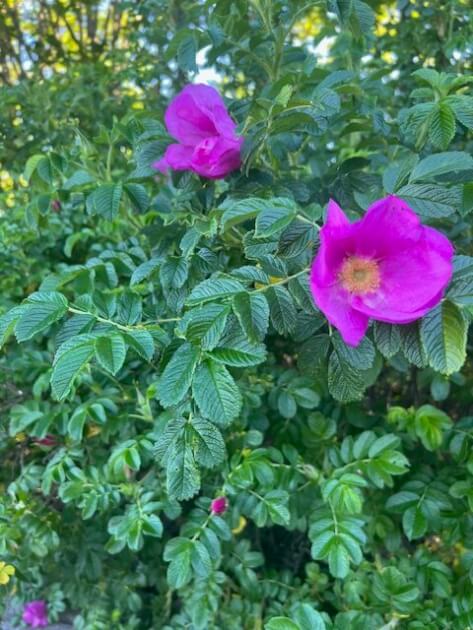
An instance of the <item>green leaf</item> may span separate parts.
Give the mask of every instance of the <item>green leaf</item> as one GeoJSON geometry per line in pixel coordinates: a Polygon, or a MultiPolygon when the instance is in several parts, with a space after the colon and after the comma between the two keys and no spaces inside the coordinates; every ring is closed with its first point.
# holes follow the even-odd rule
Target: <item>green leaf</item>
{"type": "Polygon", "coordinates": [[[422,341],[431,367],[441,373],[449,375],[461,369],[466,357],[466,347],[467,325],[466,321],[458,307],[449,301],[444,301],[422,319],[420,329],[422,341]]]}
{"type": "Polygon", "coordinates": [[[30,180],[32,176],[37,169],[40,163],[46,160],[49,162],[48,158],[42,154],[35,154],[28,159],[26,163],[24,171],[24,175],[25,179],[30,180]]]}
{"type": "Polygon", "coordinates": [[[140,184],[133,183],[129,183],[124,185],[124,190],[131,202],[133,206],[143,213],[146,211],[150,204],[150,200],[147,192],[145,187],[140,184]]]}
{"type": "Polygon", "coordinates": [[[442,176],[453,174],[458,174],[467,171],[473,171],[473,159],[467,152],[451,151],[428,156],[419,162],[414,168],[411,174],[410,182],[427,181],[442,176]]]}
{"type": "Polygon", "coordinates": [[[63,317],[67,311],[68,303],[65,297],[60,293],[52,291],[50,292],[39,292],[31,294],[24,303],[21,310],[20,317],[15,329],[16,338],[20,342],[26,341],[47,328],[53,323],[63,317]]]}
{"type": "MultiPolygon", "coordinates": [[[[447,293],[447,298],[452,302],[461,306],[473,306],[473,274],[468,272],[468,266],[464,269],[454,272],[452,281],[447,293]]],[[[464,258],[468,258],[466,255],[464,258]]]]}
{"type": "Polygon", "coordinates": [[[251,219],[255,218],[257,215],[268,207],[269,202],[265,199],[251,198],[236,201],[230,198],[223,203],[220,207],[224,210],[221,220],[221,228],[223,232],[233,226],[251,219]]]}
{"type": "Polygon", "coordinates": [[[460,210],[462,206],[462,191],[461,187],[457,187],[447,188],[432,184],[408,184],[397,191],[395,194],[405,200],[413,210],[422,216],[432,218],[448,216],[454,212],[460,210]]]}
{"type": "Polygon", "coordinates": [[[179,45],[177,52],[177,60],[179,68],[187,71],[196,72],[198,68],[196,64],[197,42],[195,35],[190,31],[182,40],[179,45]]]}
{"type": "Polygon", "coordinates": [[[235,382],[225,366],[210,360],[207,360],[200,365],[195,375],[193,383],[193,395],[201,413],[214,422],[222,426],[227,426],[239,415],[241,408],[242,401],[240,392],[235,382]]]}
{"type": "Polygon", "coordinates": [[[163,407],[169,407],[173,405],[177,405],[185,396],[191,384],[195,369],[199,360],[200,353],[198,348],[193,347],[190,343],[184,343],[174,354],[169,362],[166,366],[157,384],[157,395],[163,407]]]}
{"type": "Polygon", "coordinates": [[[200,344],[203,350],[209,351],[214,349],[222,336],[230,309],[230,306],[215,304],[206,304],[206,305],[187,311],[179,323],[176,330],[180,335],[184,336],[190,341],[195,344],[200,344]]]}
{"type": "Polygon", "coordinates": [[[96,357],[100,365],[107,371],[114,375],[120,370],[123,365],[126,355],[126,344],[121,334],[117,333],[107,336],[99,337],[96,342],[95,351],[96,357]]]}
{"type": "Polygon", "coordinates": [[[122,184],[115,184],[109,183],[102,185],[87,197],[87,209],[90,214],[97,214],[111,221],[118,215],[118,212],[122,195],[122,184]]]}
{"type": "Polygon", "coordinates": [[[400,350],[401,338],[399,327],[381,322],[376,321],[374,327],[374,336],[377,347],[382,354],[388,359],[395,355],[400,350]]]}
{"type": "Polygon", "coordinates": [[[441,102],[436,104],[431,114],[429,121],[429,137],[433,145],[440,149],[445,150],[453,139],[456,127],[454,114],[452,110],[446,102],[441,102]]]}
{"type": "Polygon", "coordinates": [[[293,615],[301,630],[326,630],[326,625],[320,613],[316,611],[309,604],[301,603],[296,606],[293,615]]]}
{"type": "Polygon", "coordinates": [[[295,399],[293,395],[286,391],[282,391],[278,397],[278,409],[281,415],[285,418],[289,419],[295,417],[297,410],[297,404],[295,399]]]}
{"type": "Polygon", "coordinates": [[[269,620],[264,626],[265,630],[301,630],[298,624],[293,621],[287,617],[278,616],[280,617],[274,617],[269,620]]]}
{"type": "Polygon", "coordinates": [[[251,293],[244,293],[238,294],[234,297],[232,302],[233,310],[238,319],[243,330],[251,341],[257,342],[262,341],[265,337],[268,329],[269,321],[269,308],[267,300],[263,294],[253,292],[251,293]]]}
{"type": "Polygon", "coordinates": [[[473,98],[465,95],[453,95],[446,98],[445,102],[453,109],[455,116],[459,122],[469,129],[473,129],[473,98]]]}
{"type": "Polygon", "coordinates": [[[180,500],[187,500],[196,494],[200,487],[200,473],[195,463],[192,446],[186,432],[180,434],[172,444],[167,462],[166,470],[167,480],[167,490],[170,496],[180,500]]]}
{"type": "Polygon", "coordinates": [[[94,353],[96,337],[88,334],[84,334],[71,338],[59,347],[54,360],[51,378],[51,385],[53,397],[59,401],[63,400],[67,397],[71,390],[73,382],[81,370],[92,357],[94,353]]]}
{"type": "Polygon", "coordinates": [[[117,308],[117,318],[119,322],[128,325],[134,325],[141,319],[142,313],[142,302],[139,296],[129,291],[127,291],[121,295],[118,301],[117,308]]]}
{"type": "Polygon", "coordinates": [[[172,447],[175,442],[186,430],[186,419],[178,417],[170,419],[159,433],[154,449],[155,456],[160,460],[164,466],[167,462],[171,453],[172,447]]]}
{"type": "Polygon", "coordinates": [[[362,372],[352,367],[346,362],[340,359],[338,354],[335,350],[330,356],[328,368],[328,385],[331,395],[337,400],[341,402],[348,402],[357,400],[361,400],[366,386],[364,381],[362,372]]]}
{"type": "Polygon", "coordinates": [[[292,200],[284,198],[274,198],[268,201],[267,207],[258,214],[255,225],[255,238],[264,238],[272,236],[280,232],[292,222],[296,216],[297,212],[297,208],[292,200]]]}
{"type": "Polygon", "coordinates": [[[333,577],[343,579],[349,574],[349,555],[347,550],[344,545],[339,542],[336,538],[332,543],[328,556],[329,568],[333,577]]]}
{"type": "Polygon", "coordinates": [[[427,404],[417,409],[415,416],[415,431],[417,435],[421,440],[425,448],[431,451],[438,449],[441,445],[443,440],[444,432],[451,428],[452,422],[449,416],[444,412],[431,405],[427,404]]]}
{"type": "Polygon", "coordinates": [[[131,330],[123,335],[128,345],[132,347],[140,356],[149,361],[153,358],[155,350],[153,336],[146,330],[131,330]]]}
{"type": "Polygon", "coordinates": [[[400,326],[401,344],[401,348],[407,360],[419,368],[425,367],[427,364],[427,359],[424,347],[421,340],[420,327],[418,322],[413,323],[400,326]]]}
{"type": "Polygon", "coordinates": [[[371,341],[366,337],[364,337],[359,345],[355,347],[346,344],[338,333],[335,333],[332,337],[332,342],[341,363],[345,362],[351,367],[359,369],[369,369],[373,365],[375,358],[375,350],[371,341]]]}
{"type": "Polygon", "coordinates": [[[17,323],[20,318],[23,311],[23,307],[19,306],[14,308],[0,316],[0,348],[4,345],[13,332],[15,327],[17,323]]]}
{"type": "Polygon", "coordinates": [[[151,259],[139,265],[134,271],[131,277],[130,286],[134,286],[140,283],[144,280],[149,278],[160,265],[162,261],[160,258],[151,258],[151,259]]]}
{"type": "Polygon", "coordinates": [[[72,439],[76,441],[81,441],[82,439],[85,422],[87,415],[86,409],[79,407],[72,415],[69,421],[67,430],[72,439]]]}
{"type": "Polygon", "coordinates": [[[288,493],[282,490],[273,490],[265,494],[264,498],[264,502],[267,508],[270,517],[273,523],[284,526],[289,524],[290,518],[290,513],[287,506],[289,498],[288,493]]]}
{"type": "Polygon", "coordinates": [[[67,179],[63,185],[64,190],[71,190],[75,188],[79,188],[85,186],[94,182],[95,181],[94,177],[84,170],[77,170],[72,176],[67,179]]]}
{"type": "Polygon", "coordinates": [[[188,277],[189,269],[189,263],[185,258],[173,257],[168,257],[162,264],[160,268],[159,275],[160,281],[163,286],[178,289],[184,285],[188,277]]]}
{"type": "Polygon", "coordinates": [[[28,402],[23,405],[15,405],[10,411],[10,418],[9,433],[11,437],[23,431],[34,423],[38,422],[44,418],[44,413],[38,409],[38,405],[33,402],[28,402]]]}
{"type": "Polygon", "coordinates": [[[170,540],[167,544],[164,553],[164,557],[165,561],[171,561],[167,573],[167,580],[171,588],[178,589],[186,585],[192,578],[192,572],[191,559],[193,548],[192,541],[186,538],[178,537],[170,540]]]}
{"type": "Polygon", "coordinates": [[[202,418],[192,418],[192,420],[187,426],[193,434],[196,443],[194,452],[196,461],[201,465],[207,468],[212,468],[222,463],[225,457],[225,444],[220,431],[214,424],[202,418]]]}
{"type": "Polygon", "coordinates": [[[409,540],[413,540],[424,536],[427,530],[427,520],[425,516],[418,505],[416,505],[407,509],[403,514],[402,521],[403,528],[406,535],[409,540]]]}
{"type": "Polygon", "coordinates": [[[191,293],[186,302],[189,306],[193,306],[207,302],[229,297],[241,292],[245,291],[244,286],[237,280],[230,278],[222,278],[214,277],[203,281],[194,288],[191,293]]]}
{"type": "Polygon", "coordinates": [[[220,363],[235,367],[244,367],[257,365],[266,359],[266,349],[264,345],[250,342],[239,328],[234,327],[227,331],[211,354],[212,359],[220,363]]]}
{"type": "Polygon", "coordinates": [[[272,286],[265,292],[269,303],[271,323],[280,335],[287,335],[294,331],[296,324],[297,314],[293,299],[288,291],[282,286],[272,286]]]}

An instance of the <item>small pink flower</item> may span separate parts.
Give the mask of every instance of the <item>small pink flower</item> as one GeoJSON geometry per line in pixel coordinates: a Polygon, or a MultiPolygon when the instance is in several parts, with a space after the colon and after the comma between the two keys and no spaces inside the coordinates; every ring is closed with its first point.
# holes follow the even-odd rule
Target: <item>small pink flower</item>
{"type": "Polygon", "coordinates": [[[224,513],[228,507],[228,502],[226,497],[222,496],[215,499],[211,502],[211,513],[214,514],[219,515],[224,513]]]}
{"type": "Polygon", "coordinates": [[[55,436],[49,434],[42,438],[33,438],[33,440],[34,444],[44,446],[50,447],[55,446],[57,445],[57,441],[55,436]]]}
{"type": "Polygon", "coordinates": [[[47,605],[44,600],[36,600],[30,602],[25,605],[23,614],[22,619],[25,623],[33,627],[33,628],[44,627],[48,626],[47,605]]]}
{"type": "Polygon", "coordinates": [[[350,223],[340,207],[332,200],[329,204],[326,222],[320,233],[320,247],[311,269],[311,290],[316,304],[349,345],[357,346],[366,332],[370,319],[397,324],[409,323],[420,318],[440,302],[452,275],[453,247],[447,237],[431,227],[423,226],[415,213],[403,200],[391,195],[374,203],[360,220],[350,223]]]}
{"type": "Polygon", "coordinates": [[[164,173],[170,168],[176,170],[190,170],[204,177],[212,179],[223,178],[230,172],[240,167],[241,161],[240,154],[243,138],[235,134],[236,124],[230,117],[219,93],[212,87],[200,84],[186,86],[172,101],[165,112],[165,121],[168,131],[179,143],[168,146],[163,158],[153,164],[154,168],[164,173]]]}

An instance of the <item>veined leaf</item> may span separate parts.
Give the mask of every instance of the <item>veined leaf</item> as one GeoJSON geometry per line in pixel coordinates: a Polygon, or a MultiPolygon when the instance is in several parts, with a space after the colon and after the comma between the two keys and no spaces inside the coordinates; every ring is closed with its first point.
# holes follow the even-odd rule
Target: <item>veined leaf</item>
{"type": "Polygon", "coordinates": [[[70,392],[74,380],[82,369],[93,356],[95,349],[96,336],[88,334],[84,334],[71,338],[59,347],[55,356],[51,378],[51,385],[53,396],[56,400],[60,401],[67,397],[70,392]]]}
{"type": "Polygon", "coordinates": [[[215,277],[203,281],[194,288],[187,300],[187,305],[192,306],[232,296],[245,290],[244,286],[239,281],[232,278],[223,278],[215,277]]]}
{"type": "Polygon", "coordinates": [[[60,293],[52,291],[50,292],[39,292],[31,294],[22,306],[20,317],[15,329],[16,338],[20,342],[26,341],[45,329],[50,325],[64,316],[68,307],[68,303],[65,297],[60,293]]]}
{"type": "Polygon", "coordinates": [[[184,343],[175,353],[165,368],[158,382],[157,387],[158,397],[163,407],[167,407],[178,404],[185,396],[191,384],[195,369],[199,360],[200,351],[189,343],[184,343]]]}
{"type": "Polygon", "coordinates": [[[455,122],[455,117],[453,112],[449,105],[445,102],[438,102],[431,114],[429,122],[429,136],[432,144],[441,149],[445,150],[453,139],[456,127],[455,122]]]}
{"type": "Polygon", "coordinates": [[[121,184],[114,184],[108,183],[102,185],[89,195],[86,203],[88,212],[91,214],[97,214],[110,221],[114,219],[118,214],[123,189],[121,184]]]}
{"type": "Polygon", "coordinates": [[[185,500],[190,498],[196,494],[200,487],[200,473],[195,463],[192,446],[189,438],[187,432],[183,432],[177,438],[171,446],[171,451],[167,461],[166,471],[167,479],[167,489],[170,496],[180,500],[185,500]]]}
{"type": "Polygon", "coordinates": [[[120,370],[123,365],[126,355],[126,344],[121,334],[116,333],[111,335],[99,337],[96,342],[95,351],[96,356],[99,363],[104,369],[114,375],[120,370]]]}
{"type": "Polygon", "coordinates": [[[448,301],[444,301],[422,318],[420,329],[422,341],[427,355],[430,366],[439,372],[448,375],[461,369],[466,357],[466,341],[467,327],[466,320],[457,306],[448,301]]]}
{"type": "Polygon", "coordinates": [[[195,440],[194,451],[196,461],[202,466],[208,468],[212,468],[220,464],[225,459],[225,444],[220,430],[212,423],[202,418],[192,418],[192,421],[186,426],[192,434],[195,440]]]}
{"type": "Polygon", "coordinates": [[[203,415],[219,425],[226,426],[232,422],[238,415],[240,411],[242,402],[239,390],[235,382],[225,366],[209,360],[201,364],[196,372],[193,384],[193,396],[200,410],[203,415]]]}
{"type": "Polygon", "coordinates": [[[207,304],[201,307],[198,307],[186,312],[177,327],[177,332],[185,337],[190,341],[201,346],[203,350],[211,351],[217,345],[223,333],[229,312],[230,312],[230,306],[217,304],[207,304]]]}
{"type": "Polygon", "coordinates": [[[243,330],[251,341],[262,341],[267,333],[269,322],[269,308],[267,300],[263,294],[254,292],[250,293],[241,293],[236,295],[233,300],[233,310],[238,319],[243,330]]]}

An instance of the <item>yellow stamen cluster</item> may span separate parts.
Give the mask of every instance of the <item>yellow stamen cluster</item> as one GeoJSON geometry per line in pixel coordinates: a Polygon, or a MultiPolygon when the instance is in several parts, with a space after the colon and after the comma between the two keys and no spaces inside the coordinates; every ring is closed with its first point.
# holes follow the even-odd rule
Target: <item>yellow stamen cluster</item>
{"type": "Polygon", "coordinates": [[[378,264],[375,260],[357,256],[350,256],[345,259],[342,265],[339,275],[339,280],[342,286],[352,294],[360,295],[376,291],[380,286],[380,273],[378,264]]]}

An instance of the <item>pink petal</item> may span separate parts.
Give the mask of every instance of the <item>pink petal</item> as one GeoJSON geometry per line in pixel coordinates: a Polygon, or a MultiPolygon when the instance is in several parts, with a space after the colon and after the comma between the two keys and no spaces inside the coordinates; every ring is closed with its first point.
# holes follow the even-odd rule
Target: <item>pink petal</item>
{"type": "MultiPolygon", "coordinates": [[[[421,226],[419,237],[415,242],[410,242],[407,247],[402,248],[403,242],[398,243],[399,250],[391,253],[380,261],[381,286],[375,293],[353,297],[352,306],[362,313],[379,320],[394,323],[408,323],[421,317],[440,301],[452,275],[452,261],[454,250],[448,239],[442,234],[432,228],[421,226]]],[[[397,234],[393,233],[392,240],[397,242],[397,234]]]]}
{"type": "Polygon", "coordinates": [[[215,179],[223,177],[240,166],[241,160],[240,154],[243,138],[233,139],[229,139],[222,136],[207,138],[196,146],[192,157],[191,166],[192,170],[204,177],[215,179]]]}
{"type": "Polygon", "coordinates": [[[402,200],[392,194],[372,204],[362,219],[352,225],[356,230],[356,247],[354,253],[362,256],[373,257],[378,259],[410,246],[419,240],[423,228],[418,217],[412,209],[402,200]]]}
{"type": "Polygon", "coordinates": [[[191,94],[196,107],[212,121],[218,134],[234,139],[235,135],[236,124],[229,115],[223,100],[218,91],[210,86],[202,84],[194,84],[184,89],[191,94]]]}
{"type": "Polygon", "coordinates": [[[350,304],[350,296],[347,291],[337,285],[333,285],[328,287],[322,287],[318,286],[311,281],[311,288],[315,303],[318,307],[325,315],[330,323],[337,328],[343,339],[348,345],[355,346],[359,344],[366,333],[369,322],[368,316],[352,308],[350,304]]]}
{"type": "Polygon", "coordinates": [[[205,107],[200,107],[200,103],[207,96],[215,99],[214,93],[218,95],[216,91],[206,86],[188,85],[172,100],[165,113],[165,122],[169,133],[184,145],[195,145],[207,137],[217,134],[217,130],[213,121],[205,107]]]}
{"type": "Polygon", "coordinates": [[[191,146],[186,146],[179,144],[172,144],[167,147],[164,158],[162,158],[158,164],[162,162],[167,168],[171,168],[175,170],[187,170],[191,168],[192,157],[195,148],[191,146]]]}
{"type": "Polygon", "coordinates": [[[323,229],[330,228],[344,227],[350,225],[349,221],[345,214],[338,204],[333,200],[331,198],[328,204],[326,220],[323,229]]]}
{"type": "Polygon", "coordinates": [[[320,231],[320,246],[312,268],[312,277],[315,284],[325,286],[337,282],[338,272],[346,256],[353,252],[355,248],[354,236],[356,232],[356,224],[350,224],[346,216],[336,202],[331,199],[328,205],[326,222],[320,231]]]}

